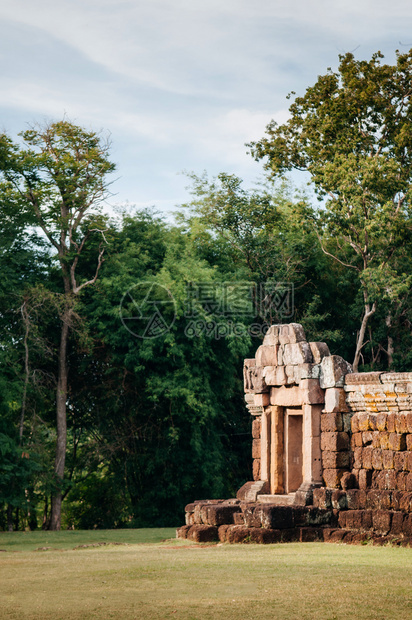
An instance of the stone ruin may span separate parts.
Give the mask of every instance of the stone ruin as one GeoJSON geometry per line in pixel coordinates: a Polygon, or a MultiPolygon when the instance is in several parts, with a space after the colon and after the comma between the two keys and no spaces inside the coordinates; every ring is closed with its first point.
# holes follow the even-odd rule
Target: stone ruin
{"type": "Polygon", "coordinates": [[[353,373],[351,365],[339,356],[331,355],[325,343],[307,341],[301,324],[271,325],[254,358],[244,361],[244,380],[246,405],[252,417],[252,438],[253,480],[245,483],[239,490],[236,498],[225,500],[198,500],[186,506],[186,524],[177,530],[177,536],[199,542],[217,540],[231,542],[333,541],[360,542],[371,540],[377,543],[412,544],[412,373],[379,372],[353,373]]]}

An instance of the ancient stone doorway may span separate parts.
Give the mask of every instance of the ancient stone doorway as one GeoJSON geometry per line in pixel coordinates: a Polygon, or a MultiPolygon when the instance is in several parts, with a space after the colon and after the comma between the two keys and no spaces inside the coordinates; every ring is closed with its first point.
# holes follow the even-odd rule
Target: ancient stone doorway
{"type": "Polygon", "coordinates": [[[286,408],[284,412],[284,471],[285,492],[288,494],[297,491],[303,482],[303,413],[301,408],[286,408]]]}

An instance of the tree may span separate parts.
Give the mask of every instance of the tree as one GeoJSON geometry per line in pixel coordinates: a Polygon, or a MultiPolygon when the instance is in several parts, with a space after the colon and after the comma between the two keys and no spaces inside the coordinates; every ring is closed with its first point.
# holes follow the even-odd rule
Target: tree
{"type": "Polygon", "coordinates": [[[353,370],[358,369],[368,324],[382,298],[396,303],[411,285],[411,275],[396,268],[399,254],[411,242],[412,152],[412,50],[405,54],[397,53],[397,63],[393,66],[381,63],[382,55],[379,51],[368,61],[357,61],[351,53],[341,56],[339,69],[336,73],[330,69],[301,97],[296,97],[290,108],[291,119],[279,127],[273,120],[267,127],[264,139],[249,145],[256,160],[266,158],[265,166],[272,177],[293,169],[309,172],[319,197],[325,200],[325,208],[319,211],[319,230],[328,232],[330,244],[322,243],[323,251],[349,269],[358,273],[363,299],[363,310],[360,328],[357,335],[353,370]]]}
{"type": "Polygon", "coordinates": [[[198,496],[231,497],[246,479],[250,479],[250,418],[244,406],[242,384],[242,359],[250,353],[250,339],[246,333],[243,337],[230,336],[230,318],[204,308],[196,298],[188,314],[187,291],[189,284],[199,282],[217,290],[227,276],[198,256],[197,240],[186,230],[166,225],[162,220],[144,211],[123,219],[108,250],[110,257],[103,266],[96,286],[87,290],[82,299],[82,316],[86,316],[93,339],[93,351],[84,356],[72,349],[71,354],[78,356],[71,373],[72,396],[71,403],[76,412],[76,436],[82,430],[86,443],[79,443],[78,462],[88,455],[89,461],[83,471],[77,466],[72,490],[65,503],[65,513],[78,526],[164,526],[179,523],[185,503],[198,496]],[[131,326],[131,333],[119,319],[119,303],[123,299],[120,313],[135,312],[139,285],[150,281],[168,290],[174,299],[173,309],[162,307],[162,314],[171,328],[153,338],[139,337],[138,327],[131,326]],[[215,323],[227,328],[228,337],[217,338],[203,330],[194,336],[189,325],[194,322],[215,323]],[[89,459],[93,453],[100,457],[101,463],[94,473],[89,459]]]}
{"type": "Polygon", "coordinates": [[[55,478],[55,488],[52,499],[50,529],[56,530],[60,528],[67,439],[68,359],[69,334],[78,319],[76,311],[76,300],[84,289],[96,282],[103,260],[105,248],[105,221],[98,208],[107,195],[108,185],[106,176],[114,170],[114,166],[108,159],[109,143],[103,140],[99,134],[83,129],[65,120],[33,128],[21,134],[26,148],[14,144],[6,134],[0,135],[0,161],[2,202],[13,205],[15,218],[26,217],[26,223],[36,224],[42,231],[55,255],[58,264],[63,287],[56,303],[60,320],[60,334],[58,346],[58,360],[56,396],[56,425],[57,435],[54,470],[55,478]],[[92,273],[86,273],[81,260],[87,254],[92,238],[96,235],[100,236],[92,273]]]}

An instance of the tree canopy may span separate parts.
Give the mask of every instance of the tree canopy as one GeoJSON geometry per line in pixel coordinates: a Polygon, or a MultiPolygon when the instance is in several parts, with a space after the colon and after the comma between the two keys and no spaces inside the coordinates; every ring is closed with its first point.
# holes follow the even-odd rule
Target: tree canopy
{"type": "MultiPolygon", "coordinates": [[[[364,301],[363,315],[357,341],[354,366],[358,367],[368,321],[382,299],[397,300],[409,290],[412,276],[402,269],[402,255],[409,250],[411,241],[412,153],[410,146],[412,135],[412,51],[406,54],[397,53],[396,65],[381,64],[383,56],[378,52],[368,61],[359,61],[350,53],[340,57],[340,64],[337,73],[330,70],[301,96],[295,98],[289,109],[292,118],[279,127],[273,120],[268,126],[265,137],[251,145],[253,155],[258,160],[264,159],[266,168],[271,176],[280,175],[286,171],[295,169],[309,172],[318,196],[324,200],[325,209],[319,211],[319,225],[325,229],[334,240],[333,250],[323,241],[322,249],[346,267],[358,272],[364,301]]],[[[392,322],[388,315],[388,326],[392,322]]]]}

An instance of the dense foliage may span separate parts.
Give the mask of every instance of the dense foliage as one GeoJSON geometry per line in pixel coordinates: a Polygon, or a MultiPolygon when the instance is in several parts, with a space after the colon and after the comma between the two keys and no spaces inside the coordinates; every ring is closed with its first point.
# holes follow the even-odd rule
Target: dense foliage
{"type": "Polygon", "coordinates": [[[409,75],[410,55],[399,56],[396,68],[381,64],[380,55],[361,63],[346,55],[337,74],[330,72],[291,105],[291,121],[280,127],[270,124],[267,136],[252,147],[257,158],[265,157],[272,175],[294,167],[308,169],[324,202],[319,206],[281,180],[248,191],[236,175],[192,176],[192,199],[169,224],[153,211],[133,211],[111,220],[97,210],[107,186],[104,176],[113,169],[99,136],[65,122],[23,133],[26,144],[20,147],[3,134],[0,145],[0,529],[58,527],[51,517],[57,496],[62,503],[61,526],[79,528],[176,525],[182,522],[185,502],[206,497],[231,497],[250,476],[250,420],[243,401],[242,360],[254,354],[269,323],[294,321],[302,323],[309,339],[326,341],[332,351],[359,365],[359,369],[412,370],[410,212],[410,94],[401,78],[409,75]],[[57,469],[61,432],[58,401],[66,425],[63,469],[57,469]],[[62,366],[66,369],[66,392],[62,391],[62,366]]]}

